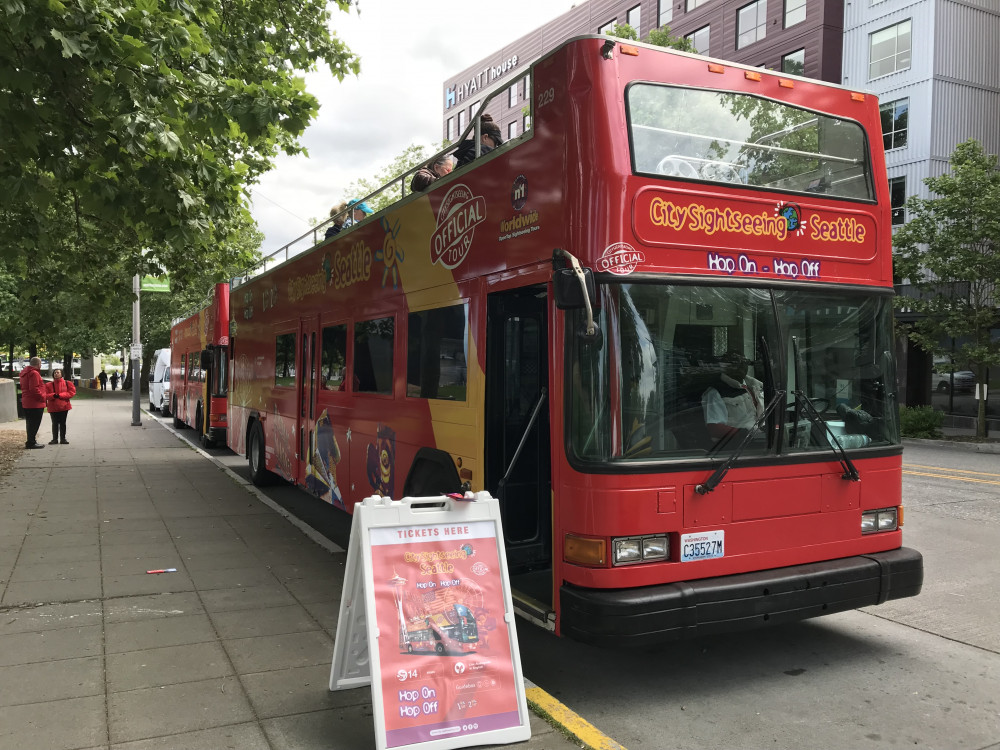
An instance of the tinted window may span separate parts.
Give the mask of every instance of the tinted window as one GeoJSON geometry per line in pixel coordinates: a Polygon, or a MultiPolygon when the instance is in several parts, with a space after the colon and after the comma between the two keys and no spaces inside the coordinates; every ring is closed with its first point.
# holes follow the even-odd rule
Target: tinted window
{"type": "Polygon", "coordinates": [[[386,394],[392,394],[393,372],[394,323],[392,316],[356,323],[354,335],[354,381],[355,391],[386,394]]]}
{"type": "Polygon", "coordinates": [[[342,389],[344,381],[347,352],[347,326],[342,324],[334,326],[324,327],[322,334],[321,372],[320,376],[322,388],[332,390],[342,389]]]}
{"type": "Polygon", "coordinates": [[[292,387],[295,381],[295,343],[296,337],[294,333],[279,334],[276,338],[275,365],[275,386],[292,387]]]}
{"type": "Polygon", "coordinates": [[[467,314],[466,306],[452,306],[412,313],[408,317],[407,380],[407,396],[464,401],[466,396],[467,314]]]}

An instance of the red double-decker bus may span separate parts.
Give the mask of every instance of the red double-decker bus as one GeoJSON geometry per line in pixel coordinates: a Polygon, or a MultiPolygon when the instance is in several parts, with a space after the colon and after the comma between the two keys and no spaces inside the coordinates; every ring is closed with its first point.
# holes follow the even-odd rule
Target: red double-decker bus
{"type": "Polygon", "coordinates": [[[171,358],[170,375],[171,389],[170,412],[175,427],[182,428],[189,427],[197,430],[202,446],[209,447],[226,444],[227,421],[229,318],[229,283],[219,283],[214,286],[211,295],[199,309],[173,321],[171,332],[171,358]]]}
{"type": "MultiPolygon", "coordinates": [[[[792,621],[918,594],[922,581],[922,556],[902,546],[901,455],[895,382],[889,201],[876,97],[840,87],[601,36],[569,40],[531,66],[531,128],[415,195],[405,195],[408,175],[386,188],[404,196],[381,212],[287,260],[279,254],[233,287],[229,445],[247,456],[256,482],[278,475],[349,511],[366,495],[419,496],[466,489],[491,491],[501,502],[508,565],[517,611],[557,633],[592,642],[638,645],[692,635],[792,621]]],[[[478,140],[478,119],[465,136],[478,140]]]]}

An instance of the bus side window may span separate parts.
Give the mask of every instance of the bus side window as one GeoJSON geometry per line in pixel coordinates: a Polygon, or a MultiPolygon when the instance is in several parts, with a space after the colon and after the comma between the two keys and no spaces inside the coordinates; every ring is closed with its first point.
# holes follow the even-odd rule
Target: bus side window
{"type": "Polygon", "coordinates": [[[395,331],[393,316],[360,322],[355,325],[354,338],[354,381],[355,391],[391,395],[393,382],[393,358],[395,331]]]}

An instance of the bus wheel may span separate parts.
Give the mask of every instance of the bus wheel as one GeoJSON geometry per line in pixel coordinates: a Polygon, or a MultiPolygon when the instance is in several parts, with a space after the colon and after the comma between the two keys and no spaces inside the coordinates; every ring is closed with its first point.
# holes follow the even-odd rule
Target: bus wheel
{"type": "Polygon", "coordinates": [[[184,429],[186,426],[182,420],[178,418],[177,413],[177,404],[176,399],[173,402],[171,412],[173,416],[172,423],[175,428],[180,429],[184,429]]]}
{"type": "Polygon", "coordinates": [[[439,655],[440,655],[444,654],[445,650],[443,643],[439,642],[435,644],[435,652],[439,655]]]}
{"type": "Polygon", "coordinates": [[[263,429],[260,423],[255,421],[251,428],[247,444],[247,450],[251,479],[255,486],[265,486],[272,483],[275,475],[266,469],[265,454],[265,442],[263,429]]]}
{"type": "Polygon", "coordinates": [[[209,435],[208,428],[204,422],[204,415],[202,405],[203,404],[199,403],[196,412],[196,424],[199,431],[199,441],[202,447],[207,449],[215,446],[209,435]]]}

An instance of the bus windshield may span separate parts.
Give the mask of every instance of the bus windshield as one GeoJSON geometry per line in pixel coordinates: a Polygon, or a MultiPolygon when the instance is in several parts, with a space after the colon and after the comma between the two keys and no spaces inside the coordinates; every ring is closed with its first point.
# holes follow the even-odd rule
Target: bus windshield
{"type": "MultiPolygon", "coordinates": [[[[749,457],[834,450],[838,441],[844,449],[899,445],[891,319],[891,296],[840,290],[769,289],[746,287],[630,283],[603,285],[598,344],[583,336],[570,337],[568,357],[573,386],[568,389],[569,447],[572,458],[585,463],[691,459],[723,455],[752,434],[741,455],[749,457]],[[765,405],[777,401],[764,421],[765,405]]],[[[574,331],[584,327],[582,313],[578,313],[574,331]]]]}
{"type": "Polygon", "coordinates": [[[775,189],[785,192],[816,193],[845,198],[874,200],[866,137],[861,126],[855,122],[798,108],[783,103],[747,94],[694,89],[646,83],[631,84],[627,94],[634,171],[645,175],[675,177],[775,189]]]}

